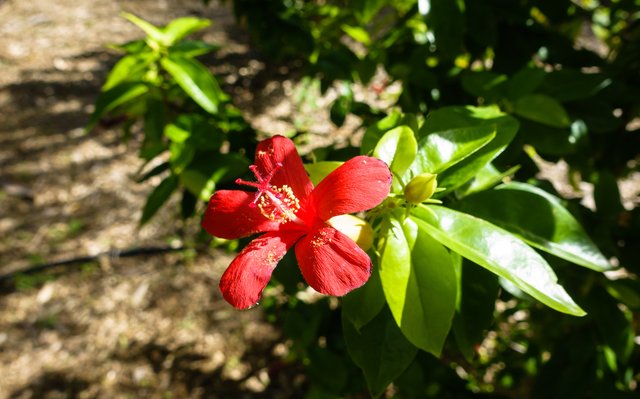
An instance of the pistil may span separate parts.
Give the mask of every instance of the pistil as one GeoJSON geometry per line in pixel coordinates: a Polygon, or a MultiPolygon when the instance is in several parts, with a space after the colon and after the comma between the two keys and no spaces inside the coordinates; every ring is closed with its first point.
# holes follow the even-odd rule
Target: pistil
{"type": "Polygon", "coordinates": [[[264,178],[258,171],[256,165],[252,165],[248,168],[253,172],[257,182],[250,182],[240,179],[236,179],[236,184],[249,186],[257,189],[254,199],[250,205],[252,207],[258,207],[262,215],[271,220],[275,220],[279,217],[282,224],[292,220],[295,224],[305,225],[304,221],[295,214],[300,208],[299,200],[295,196],[291,188],[287,184],[280,187],[271,185],[270,181],[278,170],[283,167],[283,163],[276,163],[275,167],[264,178]]]}

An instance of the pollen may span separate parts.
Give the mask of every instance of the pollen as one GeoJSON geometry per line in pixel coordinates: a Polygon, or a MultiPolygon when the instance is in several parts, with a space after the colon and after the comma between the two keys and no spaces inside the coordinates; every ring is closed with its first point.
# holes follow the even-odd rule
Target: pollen
{"type": "Polygon", "coordinates": [[[262,215],[268,219],[274,221],[281,223],[285,223],[292,220],[296,219],[296,214],[300,208],[300,203],[294,194],[291,188],[287,184],[279,187],[275,186],[272,186],[260,196],[257,202],[257,205],[262,215]]]}
{"type": "Polygon", "coordinates": [[[324,230],[321,230],[317,232],[317,233],[313,238],[310,243],[313,248],[317,249],[331,242],[332,238],[330,237],[328,232],[324,230]]]}
{"type": "Polygon", "coordinates": [[[267,254],[266,258],[266,262],[270,265],[274,265],[278,263],[278,258],[274,252],[270,251],[267,254]]]}

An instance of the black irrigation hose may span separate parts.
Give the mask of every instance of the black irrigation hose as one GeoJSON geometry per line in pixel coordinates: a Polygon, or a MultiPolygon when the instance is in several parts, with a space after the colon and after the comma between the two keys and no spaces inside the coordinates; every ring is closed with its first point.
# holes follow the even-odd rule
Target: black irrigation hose
{"type": "Polygon", "coordinates": [[[0,285],[3,285],[13,280],[16,276],[34,274],[53,268],[60,266],[67,266],[92,262],[96,262],[103,258],[114,259],[144,255],[151,255],[184,250],[184,247],[174,247],[166,246],[164,247],[142,247],[132,248],[124,250],[114,249],[91,256],[85,256],[61,260],[37,265],[17,270],[0,276],[0,285]]]}

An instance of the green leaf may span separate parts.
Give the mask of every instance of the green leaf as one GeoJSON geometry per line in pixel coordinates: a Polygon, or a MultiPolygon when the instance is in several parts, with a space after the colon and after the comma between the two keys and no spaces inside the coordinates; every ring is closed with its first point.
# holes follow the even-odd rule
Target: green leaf
{"type": "Polygon", "coordinates": [[[330,173],[338,167],[343,164],[343,162],[333,161],[322,161],[309,164],[303,164],[313,184],[316,185],[326,177],[330,173]]]}
{"type": "Polygon", "coordinates": [[[390,167],[391,171],[400,176],[402,176],[412,163],[416,155],[417,147],[417,143],[412,129],[406,126],[399,126],[386,132],[378,142],[373,152],[373,155],[387,163],[390,167]]]}
{"type": "Polygon", "coordinates": [[[371,40],[369,35],[367,31],[363,28],[358,26],[352,26],[344,24],[341,27],[342,30],[353,39],[367,46],[371,44],[371,40]]]}
{"type": "Polygon", "coordinates": [[[564,69],[547,73],[540,89],[545,94],[561,102],[572,101],[589,98],[593,96],[603,89],[611,85],[612,79],[601,73],[584,73],[580,71],[567,68],[562,68],[564,69]]]}
{"type": "Polygon", "coordinates": [[[147,223],[157,212],[162,205],[167,201],[178,186],[178,176],[172,175],[163,180],[150,194],[143,209],[142,216],[140,222],[141,226],[147,223]]]}
{"type": "Polygon", "coordinates": [[[519,126],[517,119],[502,113],[498,107],[446,107],[431,113],[419,131],[419,141],[430,133],[454,129],[484,126],[490,126],[494,128],[496,133],[495,138],[471,155],[444,171],[439,177],[439,186],[445,187],[450,191],[462,185],[471,179],[490,162],[500,154],[514,138],[519,126]]]}
{"type": "Polygon", "coordinates": [[[173,142],[178,143],[183,143],[190,137],[191,133],[189,130],[177,124],[172,123],[166,126],[163,134],[173,142]]]}
{"type": "Polygon", "coordinates": [[[429,173],[438,174],[463,160],[482,148],[495,138],[496,134],[496,130],[495,126],[487,125],[467,128],[459,128],[443,131],[430,133],[419,142],[417,154],[415,160],[411,166],[410,171],[413,176],[423,173],[429,173]]]}
{"type": "Polygon", "coordinates": [[[161,59],[161,63],[163,67],[176,81],[183,90],[198,104],[209,113],[214,114],[218,113],[218,105],[221,101],[226,99],[226,95],[221,90],[217,82],[211,73],[202,64],[195,60],[176,56],[161,59]]]}
{"type": "Polygon", "coordinates": [[[181,41],[170,47],[169,50],[170,55],[173,56],[177,55],[186,58],[191,58],[206,54],[220,49],[220,46],[207,43],[200,41],[181,41]]]}
{"type": "Polygon", "coordinates": [[[540,94],[531,94],[518,99],[513,103],[515,113],[520,116],[549,126],[562,128],[570,125],[571,121],[563,106],[555,99],[546,95],[540,94]]]}
{"type": "Polygon", "coordinates": [[[172,142],[169,148],[170,152],[170,161],[172,169],[176,174],[180,174],[191,162],[195,155],[195,148],[187,143],[172,142]]]}
{"type": "Polygon", "coordinates": [[[604,271],[612,269],[612,267],[568,210],[563,207],[559,199],[541,189],[527,184],[514,182],[500,186],[494,190],[486,191],[467,197],[458,204],[457,209],[489,221],[515,234],[524,240],[530,245],[573,263],[598,271],[604,271]]]}
{"type": "Polygon", "coordinates": [[[462,198],[477,192],[486,190],[500,183],[505,177],[513,175],[520,167],[518,165],[511,168],[504,172],[500,172],[489,162],[484,168],[480,169],[470,182],[456,191],[456,195],[458,198],[462,198]]]}
{"type": "Polygon", "coordinates": [[[439,206],[428,206],[420,205],[411,211],[419,226],[444,245],[468,259],[511,282],[517,287],[548,306],[558,311],[577,316],[582,316],[586,313],[572,300],[563,287],[558,284],[556,275],[544,259],[516,236],[486,221],[467,214],[439,206]]]}
{"type": "Polygon", "coordinates": [[[168,162],[164,162],[154,167],[146,173],[140,177],[136,179],[136,182],[141,183],[147,180],[152,177],[160,174],[170,169],[170,163],[168,162]]]}
{"type": "Polygon", "coordinates": [[[209,176],[209,178],[197,170],[189,169],[180,174],[180,182],[194,195],[203,201],[208,201],[215,189],[215,180],[209,176]]]}
{"type": "Polygon", "coordinates": [[[211,21],[194,17],[182,17],[172,21],[162,29],[164,40],[163,44],[166,46],[170,46],[192,33],[205,28],[211,25],[211,21]]]}
{"type": "Polygon", "coordinates": [[[100,93],[96,101],[95,109],[86,127],[87,132],[93,129],[100,119],[103,116],[114,110],[116,108],[145,94],[150,90],[147,85],[141,82],[126,82],[100,93]]]}
{"type": "Polygon", "coordinates": [[[361,328],[372,320],[382,309],[386,303],[383,292],[378,268],[376,266],[373,270],[370,278],[363,286],[351,292],[342,298],[342,311],[343,317],[346,317],[359,333],[361,328]]]}
{"type": "Polygon", "coordinates": [[[117,62],[111,70],[105,83],[102,88],[102,92],[108,90],[126,81],[140,81],[142,78],[145,71],[151,63],[153,59],[150,53],[126,55],[117,62]]]}
{"type": "Polygon", "coordinates": [[[147,161],[150,160],[162,152],[166,150],[166,145],[162,139],[162,134],[165,127],[165,122],[166,114],[163,102],[156,98],[150,97],[147,98],[146,105],[146,110],[144,114],[144,139],[139,152],[139,156],[147,161]]]}
{"type": "Polygon", "coordinates": [[[408,341],[396,324],[387,309],[381,312],[368,324],[359,330],[354,326],[349,318],[345,316],[344,310],[342,318],[344,337],[348,352],[357,366],[362,369],[372,396],[377,397],[381,395],[387,386],[403,373],[406,368],[411,364],[417,353],[417,348],[408,341]]]}
{"type": "Polygon", "coordinates": [[[513,75],[509,80],[507,88],[507,95],[511,100],[515,100],[521,97],[529,94],[535,90],[541,85],[545,78],[546,74],[543,69],[536,68],[525,67],[513,75]]]}
{"type": "Polygon", "coordinates": [[[479,71],[477,72],[469,72],[462,74],[461,83],[464,90],[476,97],[482,97],[489,103],[494,102],[501,98],[507,81],[507,75],[499,74],[493,72],[483,71],[479,71]]]}
{"type": "Polygon", "coordinates": [[[456,301],[456,275],[449,252],[411,219],[406,219],[402,222],[394,218],[388,218],[386,222],[386,241],[382,249],[380,275],[384,292],[387,302],[396,322],[409,341],[419,348],[438,356],[441,352],[446,337],[450,329],[456,301]]]}
{"type": "Polygon", "coordinates": [[[414,131],[418,131],[418,125],[417,118],[412,114],[407,114],[403,115],[397,111],[393,111],[387,116],[368,127],[363,137],[361,145],[361,154],[368,154],[373,151],[381,137],[388,131],[400,125],[405,125],[411,127],[414,131]]]}
{"type": "Polygon", "coordinates": [[[146,21],[132,14],[126,12],[122,12],[121,15],[144,31],[151,40],[159,44],[164,44],[166,41],[165,34],[158,28],[146,21]]]}

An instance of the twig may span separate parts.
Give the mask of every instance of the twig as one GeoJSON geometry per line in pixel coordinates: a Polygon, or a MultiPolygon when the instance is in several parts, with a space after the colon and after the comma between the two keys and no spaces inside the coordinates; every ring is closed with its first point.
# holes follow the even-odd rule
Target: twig
{"type": "Polygon", "coordinates": [[[46,263],[33,266],[13,271],[0,276],[0,285],[12,280],[19,275],[26,275],[38,273],[46,270],[60,266],[69,266],[78,264],[82,264],[90,262],[96,262],[103,258],[114,259],[144,255],[150,255],[184,250],[184,247],[173,247],[167,246],[165,247],[142,247],[132,248],[124,250],[114,249],[91,256],[84,256],[46,263]]]}

